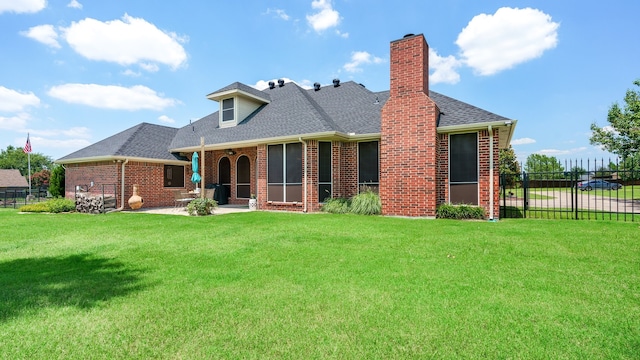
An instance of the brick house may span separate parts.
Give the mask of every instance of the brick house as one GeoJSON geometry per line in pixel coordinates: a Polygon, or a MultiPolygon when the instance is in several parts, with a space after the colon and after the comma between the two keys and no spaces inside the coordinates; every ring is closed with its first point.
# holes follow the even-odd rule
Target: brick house
{"type": "Polygon", "coordinates": [[[397,216],[434,217],[437,206],[446,202],[476,204],[485,207],[487,218],[495,218],[499,214],[498,157],[499,149],[508,147],[517,122],[429,90],[428,61],[428,45],[422,35],[408,35],[390,43],[390,91],[373,92],[354,82],[333,81],[333,85],[322,86],[316,82],[313,89],[304,89],[293,83],[271,82],[268,89],[259,90],[237,82],[207,95],[208,99],[219,102],[221,109],[181,129],[142,123],[55,161],[66,166],[66,193],[69,198],[78,184],[115,184],[120,194],[120,205],[131,196],[132,185],[137,183],[146,208],[173,205],[173,190],[195,188],[191,181],[191,158],[194,151],[199,153],[203,184],[214,184],[225,189],[230,204],[246,204],[251,194],[257,194],[259,209],[318,212],[325,197],[353,197],[364,185],[380,193],[383,214],[397,216]]]}

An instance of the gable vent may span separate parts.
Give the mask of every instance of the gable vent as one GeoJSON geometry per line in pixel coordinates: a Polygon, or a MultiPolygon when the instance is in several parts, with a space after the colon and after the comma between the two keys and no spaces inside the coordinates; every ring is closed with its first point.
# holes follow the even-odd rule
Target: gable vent
{"type": "Polygon", "coordinates": [[[313,84],[314,88],[315,91],[319,91],[321,87],[321,84],[317,82],[313,84]]]}
{"type": "Polygon", "coordinates": [[[283,79],[279,79],[277,80],[278,84],[279,87],[283,87],[285,82],[284,81],[283,79]]]}
{"type": "Polygon", "coordinates": [[[274,89],[275,87],[275,83],[273,81],[269,81],[268,84],[269,85],[269,89],[274,89]]]}
{"type": "Polygon", "coordinates": [[[334,87],[339,87],[340,85],[340,80],[336,78],[337,79],[333,79],[333,83],[334,87]]]}

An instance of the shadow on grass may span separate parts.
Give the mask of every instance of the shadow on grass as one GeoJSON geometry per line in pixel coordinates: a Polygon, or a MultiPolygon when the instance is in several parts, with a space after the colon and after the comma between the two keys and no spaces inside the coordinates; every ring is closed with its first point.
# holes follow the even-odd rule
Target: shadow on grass
{"type": "Polygon", "coordinates": [[[19,316],[25,312],[32,312],[38,309],[56,307],[74,307],[82,309],[92,308],[102,302],[131,293],[142,289],[140,270],[132,269],[121,262],[112,259],[102,258],[97,258],[88,254],[81,254],[62,257],[53,257],[21,259],[0,263],[0,322],[19,316]]]}

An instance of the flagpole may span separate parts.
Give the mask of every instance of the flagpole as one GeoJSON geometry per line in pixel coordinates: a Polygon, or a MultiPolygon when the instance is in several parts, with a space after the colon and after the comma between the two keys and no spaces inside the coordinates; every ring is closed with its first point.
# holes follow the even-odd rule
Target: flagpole
{"type": "Polygon", "coordinates": [[[29,193],[30,197],[32,193],[31,186],[31,175],[30,158],[30,153],[32,152],[29,152],[28,155],[28,167],[29,185],[29,193]]]}
{"type": "Polygon", "coordinates": [[[28,170],[29,176],[29,195],[31,196],[32,193],[31,188],[31,176],[30,159],[30,153],[28,153],[28,164],[29,172],[28,170]]]}

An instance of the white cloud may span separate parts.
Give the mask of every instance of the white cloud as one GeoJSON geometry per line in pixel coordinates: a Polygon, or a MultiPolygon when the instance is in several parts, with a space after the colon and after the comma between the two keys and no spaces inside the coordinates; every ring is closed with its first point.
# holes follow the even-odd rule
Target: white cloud
{"type": "Polygon", "coordinates": [[[429,82],[432,84],[442,83],[455,84],[460,81],[460,75],[455,69],[462,65],[460,61],[451,55],[444,57],[439,56],[434,49],[430,48],[429,51],[429,67],[431,72],[429,78],[429,82]]]}
{"type": "Polygon", "coordinates": [[[285,10],[279,9],[274,9],[268,8],[266,14],[275,14],[276,16],[277,17],[283,20],[288,21],[290,18],[291,17],[287,14],[286,14],[285,10]]]}
{"type": "Polygon", "coordinates": [[[124,74],[122,75],[133,77],[140,77],[142,74],[140,72],[136,72],[130,69],[128,69],[121,73],[124,74]]]}
{"type": "Polygon", "coordinates": [[[535,139],[524,137],[526,138],[514,139],[511,142],[512,145],[521,145],[537,143],[535,139]]]}
{"type": "Polygon", "coordinates": [[[315,31],[319,33],[330,28],[337,26],[340,22],[340,17],[339,12],[333,9],[332,5],[331,0],[314,0],[311,5],[313,9],[317,9],[317,12],[311,15],[307,15],[306,18],[309,24],[315,31]]]}
{"type": "Polygon", "coordinates": [[[25,13],[35,13],[40,11],[47,7],[47,0],[0,0],[0,15],[4,12],[25,13]]]}
{"type": "Polygon", "coordinates": [[[91,142],[86,139],[61,139],[57,138],[51,139],[52,138],[35,137],[31,137],[31,144],[37,144],[39,148],[52,148],[57,150],[62,148],[69,149],[79,149],[91,145],[91,142]]]}
{"type": "MultiPolygon", "coordinates": [[[[276,81],[279,79],[273,79],[269,80],[260,80],[256,82],[256,84],[250,86],[258,90],[264,90],[268,88],[269,86],[268,84],[271,80],[277,86],[278,82],[276,81]]],[[[310,89],[312,88],[311,81],[307,80],[303,80],[302,82],[297,82],[288,78],[284,77],[286,78],[278,78],[284,80],[285,84],[288,83],[294,83],[305,89],[310,89]]]]}
{"type": "Polygon", "coordinates": [[[157,64],[149,63],[140,63],[139,65],[141,69],[142,69],[148,72],[152,72],[151,73],[159,71],[159,67],[157,64]]]}
{"type": "Polygon", "coordinates": [[[35,95],[32,92],[24,93],[1,86],[0,87],[0,111],[9,112],[16,112],[23,111],[24,108],[31,106],[38,106],[40,103],[40,99],[35,95]]]}
{"type": "Polygon", "coordinates": [[[178,100],[163,97],[150,88],[140,85],[133,86],[128,88],[119,86],[90,84],[76,84],[72,83],[52,87],[48,92],[48,95],[66,102],[85,105],[105,109],[128,110],[132,111],[144,109],[151,110],[162,110],[173,105],[180,104],[178,100]]]}
{"type": "Polygon", "coordinates": [[[83,5],[76,0],[72,0],[71,2],[67,4],[67,7],[79,9],[82,9],[83,7],[83,5]]]}
{"type": "Polygon", "coordinates": [[[40,25],[29,28],[29,30],[20,32],[21,35],[28,37],[53,48],[62,48],[57,40],[58,38],[58,34],[55,29],[53,25],[40,25]]]}
{"type": "Polygon", "coordinates": [[[7,130],[17,131],[22,130],[26,128],[27,122],[31,117],[25,113],[21,113],[14,116],[8,117],[4,117],[0,116],[0,129],[7,130]]]}
{"type": "Polygon", "coordinates": [[[567,155],[573,155],[578,154],[587,150],[587,147],[578,147],[580,148],[566,149],[568,150],[548,149],[544,149],[534,152],[536,153],[544,155],[552,156],[567,155]]]}
{"type": "Polygon", "coordinates": [[[86,127],[74,127],[67,129],[47,129],[49,130],[33,129],[29,130],[31,134],[39,136],[46,136],[50,137],[55,136],[60,136],[75,137],[87,139],[91,138],[90,130],[86,127]]]}
{"type": "Polygon", "coordinates": [[[165,115],[162,115],[158,117],[158,120],[163,123],[166,123],[171,124],[175,123],[175,120],[165,115]]]}
{"type": "Polygon", "coordinates": [[[351,61],[345,64],[343,67],[347,72],[361,72],[362,70],[361,66],[367,64],[378,64],[386,62],[384,59],[374,56],[365,51],[355,51],[357,52],[352,52],[351,61]]]}
{"type": "Polygon", "coordinates": [[[124,66],[135,64],[152,62],[164,64],[176,69],[187,62],[187,54],[181,43],[188,39],[179,37],[174,33],[168,33],[159,29],[154,25],[140,18],[135,18],[125,14],[122,19],[104,22],[89,17],[78,22],[74,22],[67,28],[62,29],[65,39],[76,52],[85,57],[92,60],[114,62],[124,66]]]}
{"type": "Polygon", "coordinates": [[[495,14],[481,14],[474,17],[457,37],[456,44],[461,48],[461,57],[465,64],[472,68],[480,75],[491,75],[519,64],[539,57],[547,50],[554,48],[558,41],[557,31],[559,24],[552,21],[551,16],[546,14],[539,10],[530,8],[523,9],[503,7],[497,10],[495,14]]]}

